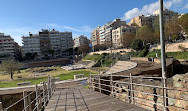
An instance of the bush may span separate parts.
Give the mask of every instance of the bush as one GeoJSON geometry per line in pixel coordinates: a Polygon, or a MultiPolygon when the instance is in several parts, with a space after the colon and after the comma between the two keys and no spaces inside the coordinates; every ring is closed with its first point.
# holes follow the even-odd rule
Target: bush
{"type": "Polygon", "coordinates": [[[137,51],[141,50],[145,47],[143,47],[143,42],[139,39],[135,39],[131,45],[131,48],[137,51]]]}
{"type": "Polygon", "coordinates": [[[145,47],[138,55],[138,57],[145,57],[147,55],[148,51],[145,47]]]}

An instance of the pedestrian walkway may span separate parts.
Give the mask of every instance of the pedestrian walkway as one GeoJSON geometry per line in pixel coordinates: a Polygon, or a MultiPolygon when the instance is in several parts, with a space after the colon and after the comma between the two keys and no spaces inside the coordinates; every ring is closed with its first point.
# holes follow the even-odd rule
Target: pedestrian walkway
{"type": "Polygon", "coordinates": [[[124,102],[120,101],[120,100],[98,92],[92,90],[87,88],[84,88],[83,85],[76,83],[77,84],[73,84],[69,83],[71,84],[63,84],[63,87],[57,89],[52,97],[49,102],[45,109],[45,111],[147,111],[146,109],[124,102]]]}

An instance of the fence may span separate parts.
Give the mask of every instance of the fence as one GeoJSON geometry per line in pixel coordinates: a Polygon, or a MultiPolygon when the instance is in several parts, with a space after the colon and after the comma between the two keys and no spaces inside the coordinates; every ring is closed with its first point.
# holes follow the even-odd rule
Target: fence
{"type": "Polygon", "coordinates": [[[118,98],[122,93],[118,93],[118,89],[125,90],[127,91],[127,93],[122,95],[124,95],[126,99],[127,98],[128,102],[136,105],[144,107],[148,106],[150,110],[161,111],[161,110],[168,111],[170,106],[176,107],[182,109],[182,111],[187,110],[188,110],[182,107],[179,107],[175,105],[169,105],[168,102],[169,99],[181,100],[188,102],[188,100],[186,99],[179,99],[171,97],[168,97],[166,93],[164,93],[172,90],[177,91],[182,91],[188,94],[188,90],[184,90],[174,89],[166,87],[165,86],[163,83],[162,86],[160,86],[152,85],[140,83],[136,83],[137,80],[134,79],[140,79],[149,80],[147,79],[161,81],[163,82],[163,78],[161,77],[149,77],[137,76],[133,76],[130,74],[129,76],[117,75],[112,74],[108,75],[102,74],[104,75],[97,74],[99,75],[91,75],[90,73],[89,80],[89,86],[91,89],[92,87],[94,91],[99,91],[100,93],[104,93],[109,94],[114,97],[118,98]],[[152,88],[156,90],[156,89],[160,89],[162,92],[160,95],[156,93],[150,93],[143,90],[143,91],[138,90],[136,87],[141,87],[139,86],[152,88]],[[158,102],[155,100],[153,100],[156,102],[147,101],[146,99],[142,98],[141,98],[137,95],[138,93],[149,96],[151,96],[155,99],[155,98],[161,98],[161,100],[162,101],[158,102]],[[150,104],[152,105],[152,107],[147,105],[150,104]],[[124,79],[126,81],[121,81],[124,79]],[[122,86],[124,86],[124,87],[123,89],[122,86]],[[125,86],[126,86],[128,87],[125,88],[125,86]]]}
{"type": "Polygon", "coordinates": [[[2,103],[0,101],[0,111],[12,111],[13,108],[20,103],[23,102],[23,109],[20,110],[23,111],[42,111],[45,107],[53,94],[55,90],[55,81],[53,77],[52,79],[49,75],[48,77],[48,80],[44,82],[42,82],[42,87],[40,87],[37,85],[35,86],[35,90],[31,92],[23,91],[23,98],[22,98],[14,103],[8,107],[3,109],[2,103]],[[34,99],[30,98],[34,95],[34,99]]]}

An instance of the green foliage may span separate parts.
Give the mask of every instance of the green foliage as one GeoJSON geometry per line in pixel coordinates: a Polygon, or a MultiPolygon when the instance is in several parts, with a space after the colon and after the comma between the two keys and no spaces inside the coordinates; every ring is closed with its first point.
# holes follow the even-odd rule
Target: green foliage
{"type": "MultiPolygon", "coordinates": [[[[166,52],[167,57],[172,57],[176,59],[188,59],[188,51],[184,51],[186,52],[166,52]]],[[[156,53],[157,53],[159,58],[161,57],[161,53],[160,50],[154,50],[150,52],[149,52],[146,57],[154,57],[155,58],[156,57],[156,53]]]]}
{"type": "Polygon", "coordinates": [[[38,84],[43,81],[46,81],[47,79],[47,77],[42,77],[44,78],[34,78],[22,80],[11,81],[7,82],[0,82],[0,88],[11,87],[17,87],[18,85],[17,84],[22,82],[31,81],[31,83],[32,85],[37,84],[38,84]]]}
{"type": "Polygon", "coordinates": [[[24,65],[14,60],[7,60],[3,61],[0,65],[0,69],[1,71],[5,71],[6,73],[11,75],[11,79],[13,79],[14,72],[21,68],[22,65],[24,65]]]}
{"type": "Polygon", "coordinates": [[[85,60],[91,60],[96,62],[100,60],[103,56],[104,55],[94,54],[92,55],[87,55],[82,59],[85,60]]]}
{"type": "Polygon", "coordinates": [[[137,51],[144,49],[143,48],[143,42],[139,39],[135,39],[131,45],[131,48],[137,51]]]}
{"type": "Polygon", "coordinates": [[[161,53],[159,49],[154,49],[154,50],[148,53],[146,57],[154,57],[155,58],[156,57],[156,53],[157,53],[159,58],[161,55],[161,53]]]}
{"type": "Polygon", "coordinates": [[[185,14],[180,17],[182,18],[179,18],[179,23],[183,28],[184,30],[188,32],[188,13],[185,14]]]}
{"type": "Polygon", "coordinates": [[[170,57],[172,57],[176,59],[188,59],[188,51],[184,52],[167,52],[167,56],[170,57]]]}
{"type": "Polygon", "coordinates": [[[147,55],[148,51],[145,47],[138,55],[138,57],[145,57],[147,55]]]}
{"type": "Polygon", "coordinates": [[[104,67],[110,67],[112,63],[115,63],[116,61],[116,59],[108,58],[103,58],[105,59],[101,59],[101,65],[104,67]]]}
{"type": "Polygon", "coordinates": [[[149,42],[150,43],[154,40],[153,37],[153,32],[152,28],[144,25],[143,27],[142,25],[141,29],[140,27],[136,35],[138,39],[143,40],[141,41],[145,41],[145,44],[149,42]]]}
{"type": "MultiPolygon", "coordinates": [[[[85,74],[86,77],[88,77],[90,73],[90,72],[90,71],[75,71],[71,72],[65,74],[61,74],[54,77],[59,77],[61,81],[62,80],[65,80],[74,79],[74,75],[79,74],[85,74]]],[[[91,72],[92,74],[96,74],[93,72],[91,72]]]]}

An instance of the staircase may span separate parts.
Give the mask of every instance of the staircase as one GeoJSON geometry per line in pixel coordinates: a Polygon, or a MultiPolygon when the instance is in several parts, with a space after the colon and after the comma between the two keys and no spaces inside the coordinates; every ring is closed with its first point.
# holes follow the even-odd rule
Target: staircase
{"type": "Polygon", "coordinates": [[[109,74],[114,73],[125,71],[136,67],[137,65],[137,63],[128,61],[118,61],[115,65],[108,70],[105,74],[109,74]]]}

